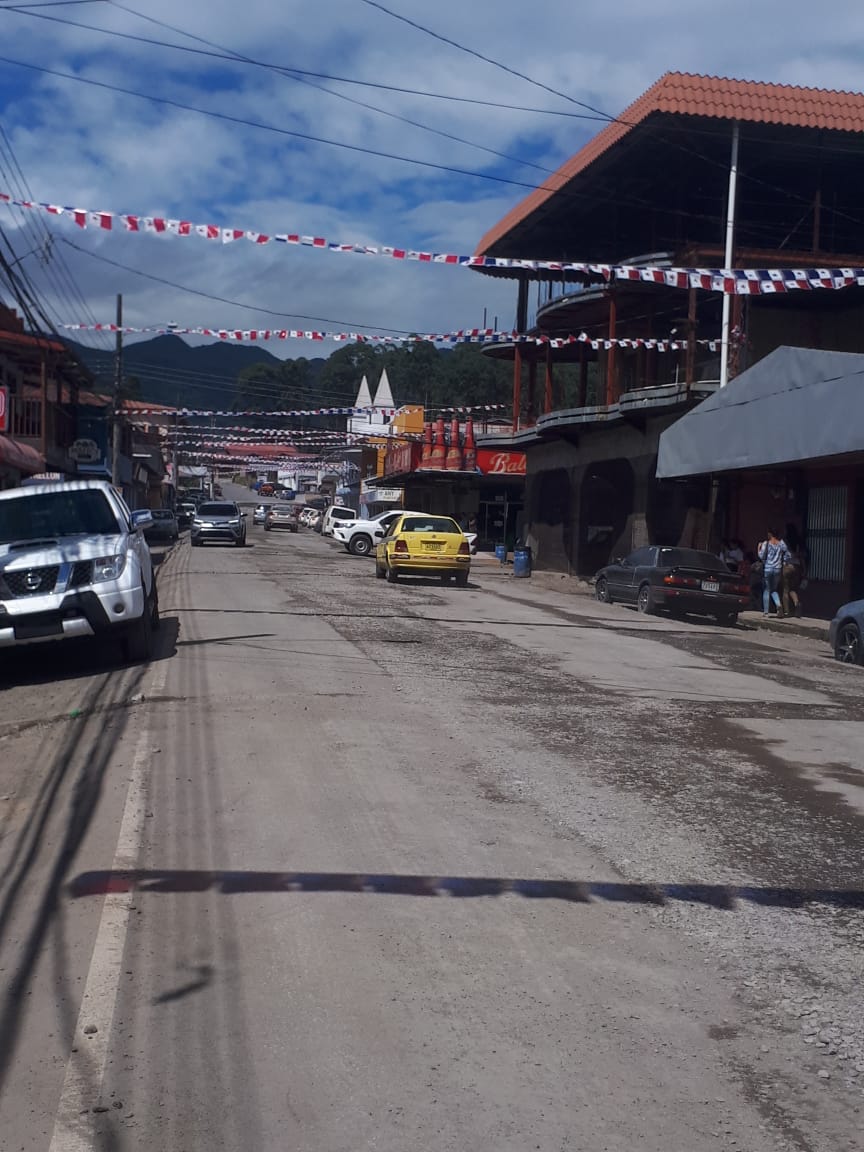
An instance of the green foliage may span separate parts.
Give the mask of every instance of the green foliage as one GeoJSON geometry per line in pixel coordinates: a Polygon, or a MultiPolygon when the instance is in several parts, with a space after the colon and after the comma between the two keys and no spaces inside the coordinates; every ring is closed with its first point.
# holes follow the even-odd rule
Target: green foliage
{"type": "Polygon", "coordinates": [[[387,348],[359,342],[337,348],[322,365],[304,360],[285,361],[276,366],[271,363],[249,366],[238,377],[235,407],[239,409],[258,408],[264,411],[290,407],[328,407],[353,405],[364,374],[373,397],[382,371],[386,368],[397,407],[414,402],[430,408],[508,402],[512,393],[512,363],[489,359],[478,345],[460,344],[451,349],[442,350],[425,341],[387,348]]]}

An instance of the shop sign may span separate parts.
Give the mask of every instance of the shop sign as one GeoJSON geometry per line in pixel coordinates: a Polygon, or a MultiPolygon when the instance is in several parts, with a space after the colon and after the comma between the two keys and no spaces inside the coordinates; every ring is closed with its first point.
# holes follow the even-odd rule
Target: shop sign
{"type": "Polygon", "coordinates": [[[526,472],[526,453],[510,451],[500,451],[492,449],[479,449],[477,453],[477,464],[479,469],[483,474],[492,475],[503,475],[524,476],[526,472]]]}
{"type": "Polygon", "coordinates": [[[419,458],[419,445],[412,443],[405,443],[388,446],[385,467],[385,474],[393,475],[414,471],[419,458]]]}
{"type": "Polygon", "coordinates": [[[0,433],[6,433],[8,429],[9,395],[8,388],[5,386],[0,387],[0,433]]]}
{"type": "Polygon", "coordinates": [[[365,491],[369,498],[370,502],[391,503],[401,503],[403,496],[403,489],[399,488],[371,487],[367,487],[365,491]]]}
{"type": "Polygon", "coordinates": [[[95,440],[84,438],[80,438],[73,442],[68,451],[69,457],[77,463],[95,463],[101,460],[101,449],[95,440]]]}

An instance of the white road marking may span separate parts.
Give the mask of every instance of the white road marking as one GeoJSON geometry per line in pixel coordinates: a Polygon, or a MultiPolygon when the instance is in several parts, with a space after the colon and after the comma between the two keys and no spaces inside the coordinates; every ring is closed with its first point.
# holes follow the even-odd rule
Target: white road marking
{"type": "MultiPolygon", "coordinates": [[[[98,1144],[96,1133],[98,1117],[91,1109],[103,1105],[101,1095],[115,1006],[121,973],[128,921],[135,893],[106,894],[76,1026],[73,1049],[68,1061],[50,1145],[49,1152],[91,1152],[98,1144]],[[92,1026],[98,1030],[88,1035],[84,1030],[92,1026]]],[[[112,870],[134,869],[138,863],[145,816],[147,762],[151,754],[152,738],[146,720],[137,742],[113,863],[112,870]]],[[[163,660],[151,670],[150,694],[162,694],[167,677],[168,662],[163,660]]]]}

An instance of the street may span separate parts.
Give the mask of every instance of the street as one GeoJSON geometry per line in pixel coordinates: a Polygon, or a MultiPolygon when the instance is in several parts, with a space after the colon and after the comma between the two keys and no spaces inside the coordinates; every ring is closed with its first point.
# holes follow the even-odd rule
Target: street
{"type": "Polygon", "coordinates": [[[322,537],[253,528],[249,492],[225,485],[250,510],[248,547],[190,549],[187,535],[159,564],[162,621],[156,657],[148,666],[107,666],[92,649],[31,647],[0,665],[0,1149],[26,1152],[231,1149],[407,1152],[456,1149],[684,1152],[719,1148],[840,1152],[860,1147],[864,1098],[864,879],[864,678],[816,640],[639,615],[476,561],[467,590],[430,581],[376,582],[372,560],[351,556],[322,537]]]}

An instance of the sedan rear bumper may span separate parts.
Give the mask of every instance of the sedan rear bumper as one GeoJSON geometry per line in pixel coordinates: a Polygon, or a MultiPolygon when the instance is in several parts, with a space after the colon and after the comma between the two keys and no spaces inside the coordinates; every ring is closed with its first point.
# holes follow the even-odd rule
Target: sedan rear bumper
{"type": "Polygon", "coordinates": [[[747,610],[751,605],[748,597],[722,593],[711,593],[693,590],[662,587],[652,587],[652,594],[657,607],[674,608],[679,611],[697,614],[713,615],[737,613],[747,610]]]}

